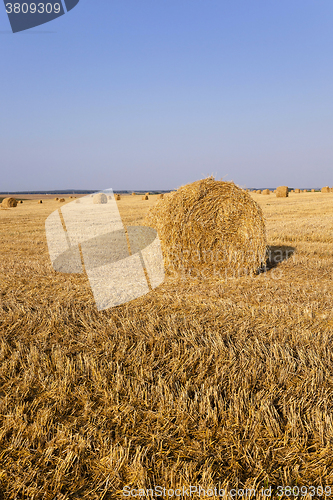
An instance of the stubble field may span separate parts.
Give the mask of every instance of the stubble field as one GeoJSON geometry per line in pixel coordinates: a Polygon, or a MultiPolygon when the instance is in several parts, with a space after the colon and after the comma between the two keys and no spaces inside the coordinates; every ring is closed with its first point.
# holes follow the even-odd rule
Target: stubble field
{"type": "MultiPolygon", "coordinates": [[[[123,487],[148,489],[160,486],[169,489],[192,485],[224,489],[290,486],[331,486],[333,496],[333,310],[333,194],[301,193],[283,197],[252,195],[264,210],[271,263],[255,278],[244,277],[227,280],[169,276],[162,285],[144,297],[109,310],[98,313],[86,275],[57,274],[52,268],[48,253],[44,226],[46,217],[60,206],[58,202],[46,198],[40,206],[35,199],[26,201],[14,209],[0,210],[0,494],[3,500],[121,499],[123,487]]],[[[125,225],[141,224],[150,206],[157,202],[156,195],[143,202],[140,196],[122,196],[118,206],[125,225]]]]}

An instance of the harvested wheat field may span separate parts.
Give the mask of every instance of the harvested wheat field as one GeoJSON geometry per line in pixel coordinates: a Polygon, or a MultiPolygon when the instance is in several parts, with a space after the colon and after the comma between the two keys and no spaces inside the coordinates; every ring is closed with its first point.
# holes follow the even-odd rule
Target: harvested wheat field
{"type": "MultiPolygon", "coordinates": [[[[333,194],[320,192],[282,198],[236,192],[252,206],[258,206],[265,222],[269,261],[259,274],[223,279],[212,273],[208,278],[175,271],[168,274],[163,284],[148,294],[124,305],[101,312],[97,311],[86,275],[57,273],[51,267],[44,227],[46,218],[63,205],[51,199],[38,206],[34,200],[0,211],[0,388],[0,497],[6,500],[122,499],[124,487],[149,489],[158,486],[175,489],[195,484],[204,488],[250,488],[288,486],[333,485],[333,313],[333,194]]],[[[154,194],[143,205],[140,196],[123,195],[118,207],[125,225],[142,225],[150,210],[179,196],[177,192],[158,200],[154,194]]],[[[221,206],[218,199],[205,213],[200,211],[200,199],[196,198],[195,210],[187,212],[188,217],[207,217],[221,206]]],[[[230,218],[234,207],[236,217],[240,208],[230,202],[230,218]]]]}

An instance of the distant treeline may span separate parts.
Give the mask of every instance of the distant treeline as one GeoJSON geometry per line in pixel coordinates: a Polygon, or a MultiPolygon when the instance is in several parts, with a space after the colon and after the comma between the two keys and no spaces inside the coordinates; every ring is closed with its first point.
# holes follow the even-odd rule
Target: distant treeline
{"type": "MultiPolygon", "coordinates": [[[[1,194],[14,195],[38,195],[36,194],[45,195],[68,194],[72,195],[75,194],[90,194],[95,193],[100,191],[98,190],[52,190],[46,191],[31,191],[9,192],[4,192],[1,194]]],[[[167,193],[171,190],[162,191],[164,190],[114,190],[115,193],[124,194],[130,194],[133,192],[140,194],[145,194],[147,191],[151,194],[167,193]]]]}

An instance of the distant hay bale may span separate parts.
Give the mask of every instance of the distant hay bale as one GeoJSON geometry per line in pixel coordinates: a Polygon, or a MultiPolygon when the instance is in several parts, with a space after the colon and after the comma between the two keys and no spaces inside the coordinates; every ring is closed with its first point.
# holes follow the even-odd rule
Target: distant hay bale
{"type": "Polygon", "coordinates": [[[17,206],[17,200],[13,198],[9,197],[8,198],[4,198],[2,202],[2,206],[5,208],[12,208],[17,206]]]}
{"type": "Polygon", "coordinates": [[[209,276],[227,277],[233,275],[253,274],[261,265],[265,257],[266,245],[265,225],[262,210],[249,194],[231,182],[217,181],[212,177],[180,187],[177,191],[170,194],[151,208],[143,224],[153,227],[157,230],[162,247],[167,272],[182,271],[195,276],[199,272],[209,276]]]}
{"type": "Polygon", "coordinates": [[[315,189],[311,189],[311,192],[315,192],[315,189]]]}
{"type": "Polygon", "coordinates": [[[58,201],[59,201],[59,198],[57,197],[53,200],[58,201]]]}
{"type": "Polygon", "coordinates": [[[65,202],[65,199],[63,198],[59,199],[58,201],[62,203],[65,202]]]}
{"type": "Polygon", "coordinates": [[[270,190],[268,189],[264,189],[262,192],[263,195],[270,195],[270,190]]]}
{"type": "Polygon", "coordinates": [[[116,193],[115,198],[117,201],[121,200],[121,198],[119,194],[117,194],[116,193]]]}
{"type": "Polygon", "coordinates": [[[93,203],[96,204],[103,204],[107,203],[107,196],[103,193],[98,193],[93,196],[93,203]]]}
{"type": "Polygon", "coordinates": [[[300,189],[295,189],[295,193],[300,193],[300,189]]]}
{"type": "Polygon", "coordinates": [[[132,192],[131,195],[134,196],[137,194],[134,192],[132,192]]]}
{"type": "Polygon", "coordinates": [[[261,194],[263,192],[261,190],[257,190],[256,192],[257,194],[261,194]]]}
{"type": "Polygon", "coordinates": [[[23,204],[23,201],[21,200],[17,203],[23,204]]]}
{"type": "Polygon", "coordinates": [[[288,197],[288,187],[286,186],[278,186],[276,190],[276,197],[288,197]]]}
{"type": "Polygon", "coordinates": [[[143,196],[142,195],[142,200],[148,200],[149,199],[147,194],[143,196]]]}
{"type": "Polygon", "coordinates": [[[163,199],[164,198],[164,194],[162,193],[161,193],[157,195],[158,200],[159,199],[163,199]]]}
{"type": "Polygon", "coordinates": [[[150,192],[146,192],[145,195],[145,196],[149,196],[150,194],[150,192]]]}
{"type": "Polygon", "coordinates": [[[43,200],[38,200],[38,204],[42,204],[43,202],[43,200]]]}
{"type": "Polygon", "coordinates": [[[330,192],[330,188],[327,186],[326,186],[322,188],[321,191],[323,193],[328,193],[330,192]]]}

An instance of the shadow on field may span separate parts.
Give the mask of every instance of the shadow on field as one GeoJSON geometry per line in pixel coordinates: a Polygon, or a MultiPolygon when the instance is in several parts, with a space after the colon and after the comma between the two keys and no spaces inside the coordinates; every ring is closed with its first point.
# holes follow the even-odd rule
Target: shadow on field
{"type": "Polygon", "coordinates": [[[261,272],[270,270],[277,267],[280,263],[292,257],[296,250],[295,248],[290,246],[281,245],[279,246],[267,246],[267,255],[266,262],[261,271],[261,272]]]}

